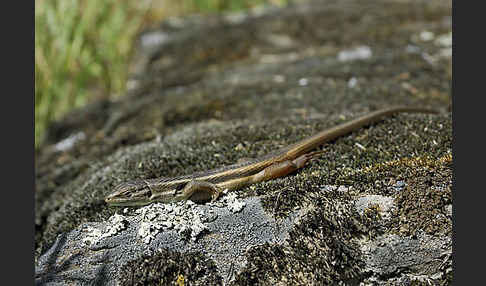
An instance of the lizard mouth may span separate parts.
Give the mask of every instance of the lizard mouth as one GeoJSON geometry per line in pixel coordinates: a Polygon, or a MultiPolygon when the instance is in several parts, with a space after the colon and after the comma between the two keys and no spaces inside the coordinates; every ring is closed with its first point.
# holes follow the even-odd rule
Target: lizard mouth
{"type": "Polygon", "coordinates": [[[145,205],[150,203],[150,197],[153,195],[150,189],[145,187],[135,190],[132,188],[124,188],[127,186],[117,186],[116,191],[106,197],[105,196],[105,201],[108,205],[115,206],[122,206],[145,205]]]}

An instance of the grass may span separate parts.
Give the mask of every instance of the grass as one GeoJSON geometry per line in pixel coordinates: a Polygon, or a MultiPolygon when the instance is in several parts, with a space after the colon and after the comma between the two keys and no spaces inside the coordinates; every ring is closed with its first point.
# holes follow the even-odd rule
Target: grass
{"type": "Polygon", "coordinates": [[[135,37],[141,30],[170,16],[179,16],[194,13],[216,13],[226,11],[238,11],[260,5],[284,5],[288,0],[188,0],[184,1],[170,0],[123,1],[111,0],[36,0],[35,5],[35,148],[39,147],[50,122],[58,120],[71,109],[79,107],[97,98],[117,96],[124,93],[126,80],[135,37]]]}

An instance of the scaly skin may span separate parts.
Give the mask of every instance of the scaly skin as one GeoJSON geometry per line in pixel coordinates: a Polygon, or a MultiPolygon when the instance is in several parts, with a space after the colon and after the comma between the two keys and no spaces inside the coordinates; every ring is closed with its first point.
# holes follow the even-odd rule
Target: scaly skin
{"type": "Polygon", "coordinates": [[[145,205],[155,202],[170,203],[189,199],[196,202],[202,202],[216,199],[223,190],[235,190],[251,184],[284,176],[305,166],[307,162],[323,153],[323,151],[309,152],[324,143],[359,129],[391,115],[404,112],[415,113],[437,113],[437,111],[425,108],[415,107],[395,107],[378,110],[320,132],[315,135],[300,141],[278,151],[247,162],[235,164],[208,171],[200,172],[190,175],[171,178],[160,178],[148,180],[141,180],[122,183],[116,187],[114,192],[105,198],[106,203],[111,206],[138,206],[145,205]]]}

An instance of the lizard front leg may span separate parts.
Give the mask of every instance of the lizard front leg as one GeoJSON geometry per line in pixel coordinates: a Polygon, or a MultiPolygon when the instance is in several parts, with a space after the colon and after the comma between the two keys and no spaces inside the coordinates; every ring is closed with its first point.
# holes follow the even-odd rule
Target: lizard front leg
{"type": "Polygon", "coordinates": [[[187,183],[181,191],[182,193],[183,199],[190,200],[196,202],[202,202],[213,201],[217,199],[222,192],[221,188],[212,183],[205,181],[192,180],[187,183]]]}

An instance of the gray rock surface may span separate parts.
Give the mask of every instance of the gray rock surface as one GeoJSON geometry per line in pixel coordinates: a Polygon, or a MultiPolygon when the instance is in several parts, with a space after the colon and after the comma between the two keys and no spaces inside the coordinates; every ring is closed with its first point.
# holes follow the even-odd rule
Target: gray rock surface
{"type": "MultiPolygon", "coordinates": [[[[245,251],[249,248],[267,243],[282,244],[288,236],[288,232],[298,218],[298,212],[279,222],[264,212],[259,198],[249,198],[239,204],[246,205],[236,211],[229,203],[221,202],[204,205],[183,202],[175,204],[155,204],[140,208],[129,214],[127,209],[119,214],[115,214],[106,221],[97,223],[85,223],[69,233],[59,235],[51,249],[39,258],[36,270],[38,274],[37,283],[48,282],[53,285],[65,285],[66,281],[96,281],[100,276],[117,278],[119,269],[139,254],[154,255],[162,249],[170,249],[182,253],[203,253],[214,262],[217,275],[225,282],[229,282],[233,277],[246,263],[245,251]],[[62,262],[52,262],[58,257],[64,257],[62,262]]],[[[116,285],[116,279],[102,282],[108,285],[116,285]]]]}
{"type": "Polygon", "coordinates": [[[140,35],[127,95],[113,100],[103,100],[71,113],[50,128],[47,140],[36,156],[35,257],[37,285],[165,285],[177,283],[187,285],[357,285],[450,284],[452,279],[452,120],[450,111],[451,81],[451,4],[446,1],[329,1],[303,2],[290,7],[213,17],[195,17],[171,19],[140,35]],[[323,147],[327,152],[304,168],[286,177],[253,185],[225,195],[215,203],[199,205],[188,203],[130,208],[109,208],[102,199],[123,181],[188,174],[263,155],[369,111],[394,105],[429,106],[441,110],[440,115],[400,114],[328,143],[323,147]]]}

